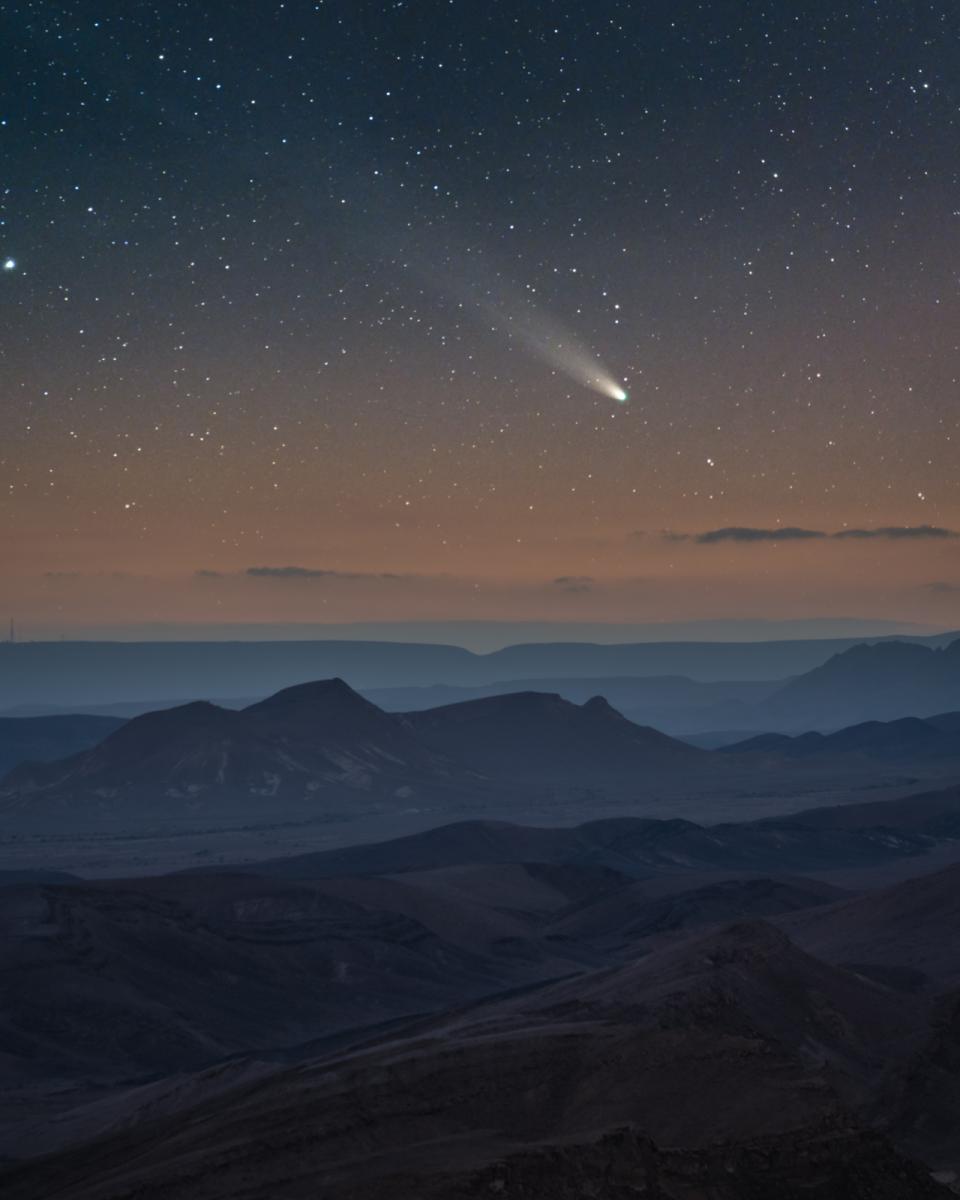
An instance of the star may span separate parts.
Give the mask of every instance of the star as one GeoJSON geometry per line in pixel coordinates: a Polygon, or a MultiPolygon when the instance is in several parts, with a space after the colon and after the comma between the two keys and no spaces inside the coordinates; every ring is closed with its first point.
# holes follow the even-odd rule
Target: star
{"type": "Polygon", "coordinates": [[[16,261],[12,258],[8,258],[3,261],[3,270],[9,272],[14,270],[17,265],[16,261]]]}

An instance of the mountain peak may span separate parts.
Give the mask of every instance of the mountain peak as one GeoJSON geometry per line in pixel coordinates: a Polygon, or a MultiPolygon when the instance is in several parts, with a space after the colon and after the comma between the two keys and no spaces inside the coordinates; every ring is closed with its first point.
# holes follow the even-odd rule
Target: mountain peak
{"type": "Polygon", "coordinates": [[[101,745],[115,751],[123,747],[142,754],[149,745],[162,742],[183,732],[194,734],[205,734],[212,729],[229,728],[235,721],[236,713],[207,701],[198,700],[166,709],[145,713],[132,719],[107,737],[101,745]]]}
{"type": "Polygon", "coordinates": [[[633,781],[652,769],[671,769],[678,763],[699,769],[703,752],[658,732],[632,723],[598,695],[580,706],[554,693],[529,691],[482,698],[406,714],[407,724],[434,750],[472,767],[487,777],[562,779],[564,786],[600,787],[602,780],[616,779],[618,787],[634,787],[633,781]]]}
{"type": "Polygon", "coordinates": [[[923,717],[956,707],[960,691],[960,644],[956,640],[944,649],[895,640],[869,644],[861,644],[835,655],[810,672],[793,679],[763,703],[767,717],[781,726],[822,730],[859,724],[869,719],[884,721],[908,716],[923,717]]]}
{"type": "Polygon", "coordinates": [[[387,713],[358,694],[340,677],[294,685],[239,711],[201,702],[138,716],[97,746],[65,762],[44,764],[6,780],[0,797],[42,792],[55,808],[61,796],[71,796],[71,810],[81,814],[87,803],[124,810],[131,802],[165,817],[179,809],[223,811],[233,820],[241,813],[277,812],[314,813],[333,798],[357,793],[390,801],[429,789],[468,788],[475,784],[464,770],[457,774],[439,755],[425,747],[397,716],[387,713]]]}
{"type": "Polygon", "coordinates": [[[373,706],[355,691],[340,677],[310,681],[285,688],[250,706],[243,711],[254,712],[290,707],[305,708],[319,704],[326,705],[332,702],[338,704],[353,703],[373,708],[373,706]]]}

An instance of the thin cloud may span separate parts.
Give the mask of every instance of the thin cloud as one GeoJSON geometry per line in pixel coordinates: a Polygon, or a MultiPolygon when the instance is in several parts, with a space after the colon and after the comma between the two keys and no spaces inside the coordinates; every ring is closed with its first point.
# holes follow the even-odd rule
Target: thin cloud
{"type": "Polygon", "coordinates": [[[870,529],[857,528],[840,530],[832,535],[835,539],[873,539],[896,540],[951,539],[960,537],[960,533],[950,529],[929,525],[918,526],[887,526],[870,529]]]}
{"type": "Polygon", "coordinates": [[[245,577],[281,581],[354,581],[358,580],[403,581],[445,578],[447,576],[430,576],[389,572],[348,572],[323,568],[315,568],[295,565],[283,566],[255,566],[246,568],[241,574],[245,577]]]}
{"type": "Polygon", "coordinates": [[[764,528],[744,527],[726,527],[693,535],[697,544],[714,544],[722,542],[746,543],[792,541],[822,539],[828,536],[826,532],[795,527],[764,528]]]}
{"type": "Polygon", "coordinates": [[[590,591],[595,581],[593,577],[582,575],[575,576],[561,576],[552,580],[552,585],[561,587],[564,591],[574,593],[581,593],[590,591]]]}
{"type": "Polygon", "coordinates": [[[960,584],[953,583],[945,581],[934,581],[923,585],[923,590],[936,595],[960,595],[960,584]]]}
{"type": "Polygon", "coordinates": [[[886,526],[871,528],[848,528],[833,532],[789,526],[767,528],[731,526],[695,533],[662,532],[661,539],[670,542],[692,542],[699,545],[713,545],[723,543],[752,544],[823,540],[861,540],[906,541],[940,540],[960,538],[960,532],[932,525],[914,526],[886,526]]]}
{"type": "Polygon", "coordinates": [[[43,572],[43,578],[50,580],[66,580],[103,579],[130,580],[148,578],[131,572],[121,571],[96,571],[92,572],[80,571],[62,571],[52,570],[43,572]]]}
{"type": "Polygon", "coordinates": [[[194,570],[193,578],[197,580],[239,580],[252,579],[283,582],[389,581],[407,582],[428,581],[457,582],[457,577],[441,573],[434,575],[412,573],[351,571],[287,564],[283,565],[257,565],[230,571],[202,568],[194,570]]]}
{"type": "Polygon", "coordinates": [[[302,566],[286,565],[288,566],[255,566],[246,568],[244,572],[247,577],[280,580],[355,579],[369,577],[356,573],[348,573],[327,569],[310,568],[302,566]]]}

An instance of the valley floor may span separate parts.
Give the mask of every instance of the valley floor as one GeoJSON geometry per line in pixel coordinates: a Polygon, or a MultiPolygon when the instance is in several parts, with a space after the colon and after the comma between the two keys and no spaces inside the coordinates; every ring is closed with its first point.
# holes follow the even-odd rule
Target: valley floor
{"type": "Polygon", "coordinates": [[[151,875],[212,865],[237,864],[407,836],[453,821],[480,819],[549,826],[575,825],[585,820],[620,817],[679,818],[704,824],[747,821],[787,815],[817,807],[886,800],[960,782],[960,775],[930,774],[922,778],[891,778],[798,780],[794,787],[747,786],[719,794],[694,781],[685,789],[644,796],[634,801],[573,793],[541,796],[519,801],[513,797],[502,805],[439,805],[433,808],[414,807],[334,813],[312,820],[240,827],[204,827],[202,822],[152,831],[123,829],[99,833],[0,832],[0,870],[49,869],[71,872],[87,878],[151,875]]]}

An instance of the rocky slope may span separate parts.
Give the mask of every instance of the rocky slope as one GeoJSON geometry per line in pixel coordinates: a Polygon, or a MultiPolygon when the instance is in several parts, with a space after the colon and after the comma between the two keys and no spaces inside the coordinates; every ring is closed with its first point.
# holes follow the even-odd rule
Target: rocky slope
{"type": "Polygon", "coordinates": [[[840,1186],[872,1181],[862,1196],[930,1197],[941,1194],[927,1172],[900,1159],[887,1144],[857,1132],[851,1113],[865,1104],[888,1064],[890,1046],[908,1046],[915,1015],[896,993],[810,958],[769,926],[751,923],[707,935],[617,970],[593,973],[514,998],[490,1002],[370,1044],[256,1078],[197,1106],[9,1173],[1,1182],[10,1200],[54,1193],[66,1200],[175,1195],[186,1200],[268,1196],[354,1198],[503,1194],[536,1197],[546,1185],[626,1188],[655,1184],[661,1197],[766,1196],[774,1179],[784,1195],[840,1196],[840,1186]],[[627,1125],[644,1136],[611,1132],[627,1125]]]}

